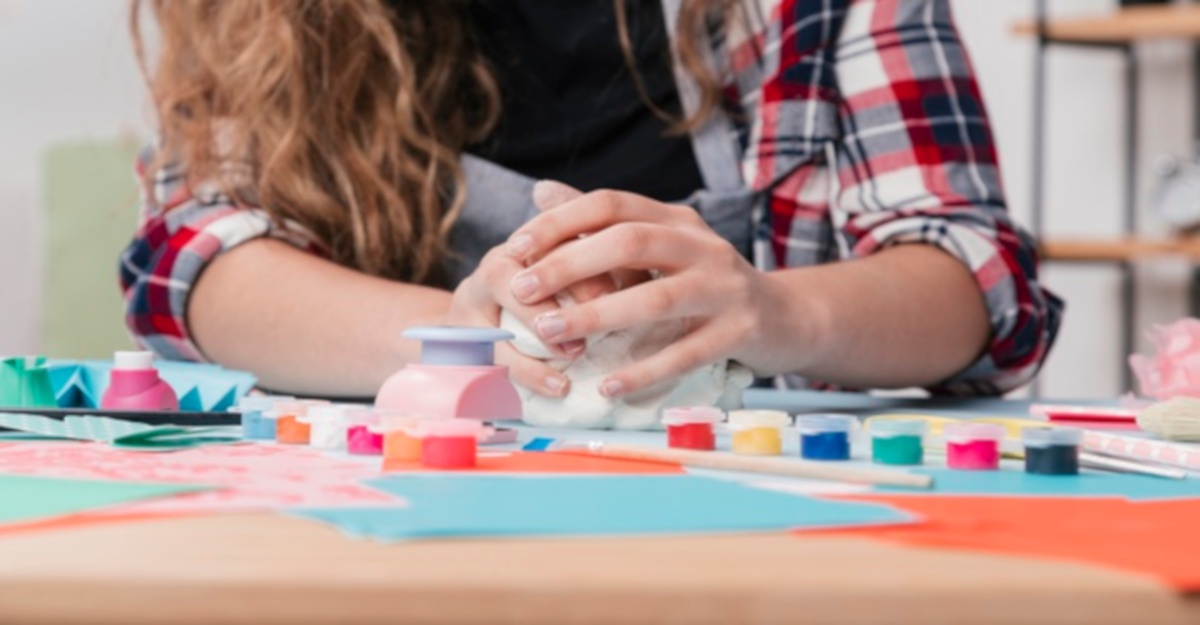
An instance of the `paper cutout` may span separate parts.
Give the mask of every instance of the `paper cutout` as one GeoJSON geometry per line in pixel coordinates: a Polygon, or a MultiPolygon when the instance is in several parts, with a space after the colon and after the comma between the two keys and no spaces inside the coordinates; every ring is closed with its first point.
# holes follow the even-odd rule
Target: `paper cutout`
{"type": "Polygon", "coordinates": [[[0,524],[26,523],[74,513],[84,510],[112,506],[123,503],[205,490],[206,486],[190,485],[60,479],[24,476],[0,475],[0,524]]]}
{"type": "Polygon", "coordinates": [[[214,427],[153,426],[130,421],[98,416],[68,416],[60,420],[42,416],[14,413],[0,413],[0,427],[50,437],[110,443],[120,448],[145,451],[171,451],[209,444],[229,444],[242,442],[237,428],[214,427]]]}
{"type": "MultiPolygon", "coordinates": [[[[257,383],[256,378],[249,373],[224,369],[216,365],[167,361],[157,361],[155,365],[162,379],[172,386],[180,400],[180,411],[222,412],[229,409],[257,383]]],[[[49,378],[58,408],[98,408],[100,400],[109,383],[111,363],[106,361],[85,361],[53,360],[48,362],[49,378]]],[[[6,407],[7,403],[0,396],[0,407],[6,407]]]]}
{"type": "Polygon", "coordinates": [[[51,380],[50,369],[44,358],[34,357],[26,358],[20,357],[0,360],[0,406],[25,407],[53,407],[57,405],[51,380]]]}
{"type": "Polygon", "coordinates": [[[332,524],[348,534],[388,541],[441,537],[474,536],[639,535],[768,531],[792,528],[823,528],[911,522],[911,516],[882,505],[823,500],[759,490],[732,483],[692,476],[582,477],[551,477],[532,479],[441,474],[436,476],[400,476],[368,481],[370,485],[411,501],[408,509],[324,509],[289,511],[296,515],[332,524]]]}
{"type": "MultiPolygon", "coordinates": [[[[685,473],[680,465],[631,461],[579,454],[514,452],[494,455],[481,452],[477,462],[477,467],[469,472],[476,473],[485,472],[551,474],[635,474],[652,475],[685,473]]],[[[401,462],[389,460],[384,463],[385,472],[428,472],[433,471],[416,462],[401,462]]]]}
{"type": "Polygon", "coordinates": [[[895,496],[854,496],[852,500],[885,503],[919,515],[925,520],[922,524],[835,532],[852,534],[918,546],[979,550],[1004,554],[1061,559],[1115,568],[1152,576],[1181,591],[1200,591],[1200,559],[1191,556],[1200,552],[1200,532],[1196,531],[1196,519],[1200,518],[1200,500],[1179,500],[1148,502],[1129,502],[1121,499],[1059,498],[895,496]]]}
{"type": "MultiPolygon", "coordinates": [[[[1133,500],[1150,500],[1200,497],[1200,479],[1173,480],[1129,474],[1085,473],[1075,476],[1056,476],[1030,475],[1019,469],[1007,468],[999,471],[961,471],[938,469],[919,469],[918,471],[934,476],[934,485],[932,491],[940,494],[1079,497],[1123,497],[1133,500]]],[[[915,492],[904,488],[878,487],[880,491],[915,492]]]]}
{"type": "Polygon", "coordinates": [[[401,499],[361,484],[362,480],[379,476],[378,468],[374,464],[327,456],[312,448],[268,445],[227,445],[198,447],[166,455],[135,453],[96,443],[29,442],[13,444],[0,444],[0,473],[66,478],[215,485],[226,487],[222,490],[120,507],[119,513],[183,514],[234,511],[271,510],[287,506],[334,506],[405,505],[401,499]]]}

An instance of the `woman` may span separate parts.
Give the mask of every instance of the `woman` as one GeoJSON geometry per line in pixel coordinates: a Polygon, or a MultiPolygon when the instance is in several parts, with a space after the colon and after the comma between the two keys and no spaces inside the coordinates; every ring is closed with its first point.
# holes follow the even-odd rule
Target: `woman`
{"type": "MultiPolygon", "coordinates": [[[[685,338],[605,380],[602,391],[614,399],[720,358],[738,360],[760,375],[857,388],[922,386],[944,393],[1000,393],[1032,378],[1056,335],[1062,304],[1037,284],[1034,243],[1007,216],[987,116],[946,0],[579,0],[567,3],[530,0],[263,0],[240,2],[152,1],[163,42],[148,79],[162,128],[159,149],[142,160],[148,191],[138,235],[121,260],[131,328],[139,341],[167,358],[214,361],[252,371],[274,389],[330,395],[367,396],[417,352],[399,333],[415,324],[496,325],[502,309],[515,314],[558,355],[577,358],[587,335],[665,319],[688,319],[685,338]],[[572,295],[579,305],[558,309],[559,293],[572,295]]],[[[518,383],[548,397],[566,394],[570,381],[543,363],[505,348],[498,352],[518,383]]]]}

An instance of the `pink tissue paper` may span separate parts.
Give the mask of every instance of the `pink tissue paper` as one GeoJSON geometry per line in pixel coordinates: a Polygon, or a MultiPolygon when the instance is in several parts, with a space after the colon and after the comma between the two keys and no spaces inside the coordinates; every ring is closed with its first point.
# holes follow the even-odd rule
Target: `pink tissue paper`
{"type": "Polygon", "coordinates": [[[1180,396],[1200,398],[1200,319],[1186,318],[1164,326],[1154,326],[1147,335],[1156,349],[1152,356],[1137,354],[1130,355],[1129,363],[1139,382],[1142,395],[1162,400],[1180,396]]]}

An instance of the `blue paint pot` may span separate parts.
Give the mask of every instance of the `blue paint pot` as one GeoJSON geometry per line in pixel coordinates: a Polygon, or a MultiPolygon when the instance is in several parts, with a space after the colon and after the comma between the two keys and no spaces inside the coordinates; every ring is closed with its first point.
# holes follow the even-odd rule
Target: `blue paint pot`
{"type": "Polygon", "coordinates": [[[247,440],[276,440],[276,421],[265,417],[265,413],[273,408],[276,402],[293,398],[276,396],[248,396],[241,399],[232,411],[241,413],[242,437],[247,440]]]}
{"type": "Polygon", "coordinates": [[[850,456],[850,433],[857,427],[858,421],[853,415],[833,414],[814,414],[812,415],[802,415],[797,418],[797,424],[800,434],[801,458],[813,460],[848,460],[850,456]]]}

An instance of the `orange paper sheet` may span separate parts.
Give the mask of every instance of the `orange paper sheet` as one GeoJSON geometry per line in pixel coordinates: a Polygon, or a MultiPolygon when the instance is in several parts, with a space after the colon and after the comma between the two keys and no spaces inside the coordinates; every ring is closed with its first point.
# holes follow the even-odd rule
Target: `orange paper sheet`
{"type": "Polygon", "coordinates": [[[1072,560],[1151,576],[1177,589],[1188,591],[1200,590],[1200,516],[1200,500],[1178,500],[1134,502],[1116,498],[970,497],[855,495],[848,499],[886,503],[923,517],[927,522],[913,525],[831,532],[866,536],[917,546],[974,549],[1005,554],[1072,560]]]}
{"type": "MultiPolygon", "coordinates": [[[[623,460],[580,454],[552,452],[514,452],[506,455],[481,455],[478,459],[476,468],[468,471],[511,473],[638,475],[680,474],[685,472],[680,465],[623,460]]],[[[415,472],[432,471],[417,462],[384,461],[384,470],[388,472],[415,472]]]]}

